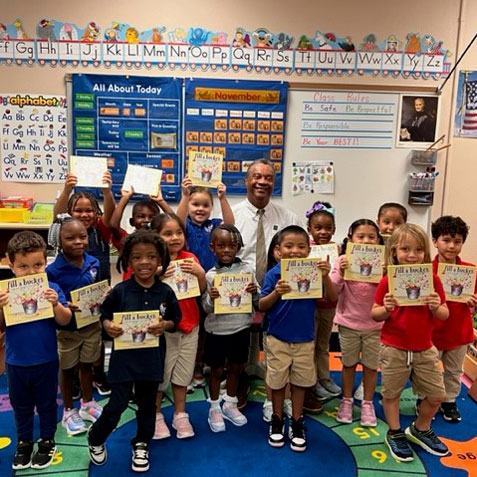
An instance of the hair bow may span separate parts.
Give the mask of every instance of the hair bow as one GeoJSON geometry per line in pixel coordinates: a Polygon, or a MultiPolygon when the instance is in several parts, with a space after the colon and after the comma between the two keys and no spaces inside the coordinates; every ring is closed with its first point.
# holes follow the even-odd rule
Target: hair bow
{"type": "Polygon", "coordinates": [[[307,210],[305,215],[307,219],[308,218],[313,214],[317,212],[324,212],[329,214],[333,216],[335,215],[335,211],[333,207],[327,207],[323,204],[319,202],[315,202],[309,210],[307,210]]]}

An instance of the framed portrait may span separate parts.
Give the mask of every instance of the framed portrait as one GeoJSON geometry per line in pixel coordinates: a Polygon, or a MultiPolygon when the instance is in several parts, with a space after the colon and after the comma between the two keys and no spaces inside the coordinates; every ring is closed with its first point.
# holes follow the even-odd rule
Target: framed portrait
{"type": "Polygon", "coordinates": [[[397,143],[397,147],[411,147],[415,148],[426,147],[433,143],[436,138],[436,130],[438,122],[438,96],[414,95],[402,95],[401,98],[398,120],[397,143]]]}

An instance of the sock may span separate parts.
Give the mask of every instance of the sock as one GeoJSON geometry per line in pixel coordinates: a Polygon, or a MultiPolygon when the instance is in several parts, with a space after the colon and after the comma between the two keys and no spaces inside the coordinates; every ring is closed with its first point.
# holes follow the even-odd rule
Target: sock
{"type": "Polygon", "coordinates": [[[394,430],[390,429],[388,430],[388,434],[391,435],[395,435],[403,432],[401,428],[394,430]]]}
{"type": "Polygon", "coordinates": [[[209,401],[211,408],[215,410],[220,409],[220,398],[216,400],[209,399],[209,401]]]}

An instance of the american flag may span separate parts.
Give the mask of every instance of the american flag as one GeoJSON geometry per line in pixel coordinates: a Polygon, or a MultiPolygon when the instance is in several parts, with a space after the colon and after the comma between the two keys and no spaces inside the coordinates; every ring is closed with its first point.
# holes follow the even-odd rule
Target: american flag
{"type": "Polygon", "coordinates": [[[462,129],[469,130],[477,130],[477,80],[466,83],[466,100],[464,120],[463,124],[462,129]]]}

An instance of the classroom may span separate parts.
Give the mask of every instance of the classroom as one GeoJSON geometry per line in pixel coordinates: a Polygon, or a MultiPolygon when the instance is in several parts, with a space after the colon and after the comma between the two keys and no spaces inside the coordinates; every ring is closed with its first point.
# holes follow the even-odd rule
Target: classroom
{"type": "Polygon", "coordinates": [[[6,329],[7,348],[0,337],[0,475],[44,475],[99,476],[108,473],[166,472],[173,475],[309,475],[319,467],[330,476],[471,476],[476,472],[477,360],[477,316],[474,311],[477,252],[477,215],[472,205],[476,171],[474,141],[477,137],[477,4],[469,0],[329,3],[322,0],[305,3],[207,0],[84,2],[0,0],[0,335],[6,329]],[[44,440],[45,414],[20,416],[26,388],[17,388],[25,363],[17,354],[29,350],[24,341],[47,333],[59,352],[59,374],[51,372],[50,421],[57,424],[44,440]],[[40,277],[31,282],[14,265],[17,257],[28,257],[29,252],[12,253],[12,237],[19,232],[36,232],[49,246],[31,246],[46,253],[40,277]],[[295,339],[302,345],[314,343],[302,366],[314,369],[312,386],[290,361],[285,382],[273,364],[275,346],[287,343],[294,354],[295,339]],[[297,316],[309,316],[313,338],[297,337],[298,329],[283,328],[295,338],[281,339],[285,294],[297,316]],[[147,272],[132,263],[139,246],[154,247],[159,273],[142,281],[147,272]],[[132,300],[133,287],[162,287],[161,306],[132,300]],[[155,360],[134,401],[126,397],[141,360],[155,360]],[[392,351],[402,352],[410,378],[401,385],[382,368],[398,362],[392,351]],[[433,389],[426,388],[416,357],[433,349],[433,389]],[[411,318],[427,323],[418,328],[429,341],[408,330],[400,346],[394,322],[411,318]],[[283,227],[298,244],[301,232],[294,225],[305,227],[307,253],[285,251],[283,227]],[[67,248],[64,229],[75,231],[82,253],[67,248]],[[348,317],[365,307],[367,323],[356,329],[348,317]],[[101,392],[105,369],[110,371],[114,398],[101,392]],[[42,300],[12,300],[34,286],[42,300]],[[151,441],[145,407],[154,408],[155,434],[151,441]],[[244,325],[231,331],[216,317],[231,317],[244,325]],[[142,228],[156,230],[164,243],[152,231],[137,244],[131,238],[142,228]],[[165,232],[181,236],[182,246],[170,244],[165,232]],[[83,350],[84,340],[96,340],[90,355],[83,350]],[[394,226],[383,226],[386,211],[393,213],[394,226]],[[60,217],[58,227],[50,227],[56,215],[67,212],[74,218],[60,217]],[[73,285],[78,266],[89,273],[73,285]],[[132,364],[121,369],[118,356],[128,356],[132,364]],[[160,270],[166,256],[173,261],[167,272],[160,270]],[[461,342],[448,345],[458,326],[461,342]],[[77,381],[85,399],[73,399],[77,381]],[[64,340],[75,333],[74,353],[64,340]],[[284,292],[279,278],[294,284],[284,292]],[[26,421],[35,431],[21,435],[26,421]],[[392,231],[404,222],[402,237],[392,231]],[[403,240],[416,250],[403,252],[403,240]],[[77,302],[89,307],[88,319],[77,302]],[[223,250],[235,247],[232,258],[223,250]]]}

